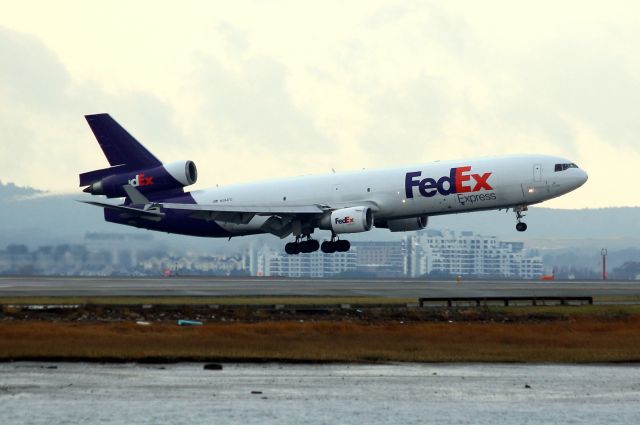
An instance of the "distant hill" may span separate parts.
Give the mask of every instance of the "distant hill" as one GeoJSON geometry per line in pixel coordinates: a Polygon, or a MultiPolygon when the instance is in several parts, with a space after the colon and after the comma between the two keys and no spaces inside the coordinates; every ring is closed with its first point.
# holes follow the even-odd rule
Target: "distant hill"
{"type": "MultiPolygon", "coordinates": [[[[528,247],[548,250],[574,248],[584,249],[591,253],[597,247],[606,246],[611,249],[640,248],[640,207],[624,208],[613,208],[566,210],[542,208],[531,208],[526,219],[529,229],[523,233],[515,232],[515,217],[513,213],[494,211],[431,217],[428,227],[438,229],[447,228],[458,231],[469,230],[479,234],[497,236],[504,240],[525,241],[528,247]]],[[[31,246],[46,244],[81,242],[87,232],[139,233],[149,234],[149,231],[104,222],[101,209],[76,202],[77,199],[87,199],[91,196],[80,192],[76,195],[63,195],[46,193],[33,188],[21,187],[9,183],[0,185],[0,247],[13,243],[24,243],[31,246]]],[[[199,249],[207,251],[237,251],[253,243],[259,245],[265,243],[277,247],[283,244],[278,238],[270,236],[255,236],[228,240],[189,237],[152,232],[155,241],[180,249],[199,249]]],[[[405,233],[391,233],[384,229],[378,229],[371,232],[349,236],[353,240],[396,240],[404,237],[405,233]]],[[[328,237],[328,232],[319,232],[317,238],[328,237]]]]}
{"type": "Polygon", "coordinates": [[[44,192],[33,188],[16,186],[14,183],[4,183],[0,180],[0,202],[3,200],[14,200],[23,197],[33,196],[34,195],[44,193],[44,192]]]}
{"type": "Polygon", "coordinates": [[[104,222],[102,208],[84,204],[76,201],[83,199],[92,199],[92,196],[81,192],[77,194],[54,194],[27,187],[19,187],[11,183],[5,184],[0,183],[0,248],[13,243],[24,244],[32,247],[66,243],[83,243],[87,233],[117,233],[154,235],[152,243],[177,250],[226,251],[235,252],[245,248],[251,241],[237,238],[229,242],[225,239],[214,239],[172,235],[104,222]]]}
{"type": "Polygon", "coordinates": [[[50,194],[30,188],[20,188],[11,184],[2,184],[0,188],[0,245],[5,245],[9,243],[22,243],[30,245],[71,242],[80,241],[86,231],[97,230],[105,230],[105,223],[101,223],[102,214],[98,209],[94,215],[82,210],[80,204],[74,201],[75,196],[66,195],[50,194]]]}
{"type": "Polygon", "coordinates": [[[550,248],[554,246],[563,246],[572,241],[586,242],[590,240],[600,240],[621,241],[622,243],[637,244],[640,239],[640,207],[606,208],[569,210],[532,207],[525,218],[528,228],[527,232],[519,233],[515,231],[515,216],[514,212],[493,211],[432,217],[429,222],[436,228],[468,229],[481,234],[498,236],[504,239],[520,240],[533,242],[539,245],[546,240],[550,243],[550,248]]]}

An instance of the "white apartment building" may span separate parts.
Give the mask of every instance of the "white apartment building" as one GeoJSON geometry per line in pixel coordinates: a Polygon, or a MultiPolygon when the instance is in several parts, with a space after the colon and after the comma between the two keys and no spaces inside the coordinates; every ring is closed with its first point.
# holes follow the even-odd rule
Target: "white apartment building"
{"type": "Polygon", "coordinates": [[[320,251],[309,253],[303,253],[296,255],[289,255],[283,252],[278,252],[266,249],[258,256],[257,267],[257,276],[264,276],[306,277],[315,278],[321,278],[334,276],[338,274],[356,270],[356,253],[353,249],[347,252],[338,252],[331,254],[325,254],[320,251]]]}
{"type": "Polygon", "coordinates": [[[426,230],[407,237],[403,241],[353,242],[351,250],[345,253],[325,254],[319,251],[308,254],[291,255],[265,247],[259,250],[251,248],[247,257],[251,275],[322,278],[351,272],[382,277],[420,277],[426,274],[462,276],[536,279],[543,274],[543,265],[542,258],[538,256],[527,256],[523,242],[504,242],[493,236],[475,235],[471,232],[461,232],[426,230]]]}
{"type": "Polygon", "coordinates": [[[462,232],[458,234],[449,230],[440,231],[428,230],[407,237],[405,242],[406,256],[406,274],[415,277],[427,274],[435,274],[486,277],[502,277],[532,279],[537,278],[543,274],[544,270],[542,258],[538,256],[527,257],[523,242],[504,242],[493,236],[476,235],[471,232],[462,232]]]}

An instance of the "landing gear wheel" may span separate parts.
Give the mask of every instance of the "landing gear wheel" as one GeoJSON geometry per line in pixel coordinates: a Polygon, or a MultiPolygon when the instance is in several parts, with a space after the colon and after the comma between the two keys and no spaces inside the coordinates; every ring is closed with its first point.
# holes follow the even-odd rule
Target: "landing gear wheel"
{"type": "Polygon", "coordinates": [[[310,253],[315,251],[319,249],[319,242],[315,240],[311,239],[305,241],[303,241],[299,243],[300,248],[300,252],[305,253],[310,253]]]}
{"type": "Polygon", "coordinates": [[[316,240],[315,239],[311,239],[307,241],[307,244],[309,245],[310,251],[308,252],[313,252],[317,251],[320,247],[320,243],[316,240]]]}
{"type": "Polygon", "coordinates": [[[311,239],[309,235],[306,234],[307,240],[301,240],[300,236],[296,237],[296,241],[285,244],[285,252],[290,255],[295,255],[301,253],[311,253],[318,250],[320,248],[320,244],[317,240],[311,239]]]}
{"type": "Polygon", "coordinates": [[[527,209],[528,211],[527,205],[522,205],[518,206],[512,208],[516,214],[516,221],[517,219],[516,230],[519,232],[523,232],[527,230],[527,226],[526,223],[522,222],[522,220],[525,216],[527,209]]]}
{"type": "Polygon", "coordinates": [[[285,252],[290,255],[295,255],[300,253],[301,251],[299,244],[295,242],[290,242],[285,245],[285,252]]]}
{"type": "Polygon", "coordinates": [[[345,252],[349,251],[350,247],[350,242],[347,240],[339,240],[335,242],[336,247],[336,251],[341,252],[345,252]]]}
{"type": "Polygon", "coordinates": [[[326,254],[333,253],[336,251],[336,247],[334,242],[328,241],[324,241],[321,245],[321,249],[323,253],[328,253],[326,254]]]}
{"type": "Polygon", "coordinates": [[[310,253],[311,251],[309,246],[308,241],[303,241],[298,244],[300,248],[300,252],[303,253],[310,253]]]}
{"type": "Polygon", "coordinates": [[[324,241],[321,246],[322,253],[325,253],[344,252],[348,251],[350,248],[350,242],[347,240],[340,240],[336,234],[332,234],[331,241],[324,241]]]}

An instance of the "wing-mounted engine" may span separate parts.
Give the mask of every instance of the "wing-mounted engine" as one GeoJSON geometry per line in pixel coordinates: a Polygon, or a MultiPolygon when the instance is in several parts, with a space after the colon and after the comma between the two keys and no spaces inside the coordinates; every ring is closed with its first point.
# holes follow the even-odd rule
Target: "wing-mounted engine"
{"type": "Polygon", "coordinates": [[[376,222],[376,227],[388,228],[392,232],[398,232],[411,231],[422,230],[427,226],[428,222],[428,216],[422,216],[416,217],[403,219],[387,220],[383,222],[376,222]]]}
{"type": "Polygon", "coordinates": [[[131,169],[125,165],[118,165],[103,169],[80,174],[80,186],[88,186],[82,191],[95,195],[105,195],[109,198],[114,198],[127,196],[122,186],[130,185],[142,193],[150,193],[182,188],[194,184],[197,180],[197,169],[195,163],[187,160],[174,162],[144,169],[131,169]]]}
{"type": "Polygon", "coordinates": [[[331,230],[336,234],[364,232],[371,230],[373,223],[373,213],[371,207],[358,206],[360,207],[352,207],[335,210],[323,217],[320,222],[319,228],[327,230],[331,230]]]}

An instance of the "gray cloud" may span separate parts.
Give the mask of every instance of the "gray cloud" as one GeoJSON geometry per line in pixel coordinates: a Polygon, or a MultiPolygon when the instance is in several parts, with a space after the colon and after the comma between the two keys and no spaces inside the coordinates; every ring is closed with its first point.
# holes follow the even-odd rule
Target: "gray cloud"
{"type": "MultiPolygon", "coordinates": [[[[86,86],[79,90],[75,98],[76,110],[81,110],[85,113],[92,113],[107,112],[141,142],[151,150],[173,146],[188,142],[185,137],[173,123],[173,110],[167,103],[163,102],[152,94],[140,91],[134,91],[113,95],[107,94],[99,88],[86,86]]],[[[76,116],[76,119],[83,119],[82,116],[76,116]]],[[[173,159],[167,157],[167,162],[173,159]]]]}
{"type": "MultiPolygon", "coordinates": [[[[0,180],[7,181],[24,181],[24,174],[28,168],[22,164],[28,164],[29,160],[34,157],[37,146],[33,143],[28,142],[35,139],[35,134],[25,125],[15,119],[13,115],[6,113],[0,112],[0,180]]],[[[1,111],[5,108],[0,108],[1,111]]]]}
{"type": "Polygon", "coordinates": [[[82,138],[94,144],[95,155],[101,155],[96,143],[84,121],[83,115],[98,112],[109,112],[144,143],[148,143],[151,149],[174,144],[183,138],[172,122],[172,109],[151,94],[139,91],[113,95],[105,92],[99,85],[88,83],[81,85],[74,83],[69,73],[56,56],[37,37],[8,30],[0,27],[0,92],[0,132],[2,139],[0,145],[0,167],[2,180],[35,185],[47,189],[47,181],[37,183],[29,180],[29,174],[43,175],[44,159],[51,180],[68,181],[70,187],[76,184],[78,172],[86,171],[75,153],[86,149],[82,138]],[[61,136],[62,129],[66,129],[67,134],[61,136]]]}
{"type": "Polygon", "coordinates": [[[369,112],[372,118],[368,130],[359,141],[361,148],[375,159],[393,162],[413,162],[422,160],[413,155],[422,151],[424,147],[434,143],[442,133],[442,126],[449,107],[443,88],[437,86],[437,80],[426,75],[403,86],[402,90],[390,90],[369,99],[369,112]]]}
{"type": "Polygon", "coordinates": [[[557,145],[565,146],[576,153],[579,149],[572,125],[577,121],[590,127],[606,144],[623,145],[640,150],[640,122],[637,118],[637,109],[640,102],[640,81],[627,72],[623,58],[614,55],[605,44],[594,45],[585,40],[574,40],[561,43],[545,44],[506,60],[500,60],[495,63],[496,68],[514,69],[521,85],[514,92],[498,100],[498,106],[493,110],[487,112],[502,120],[506,126],[518,132],[537,135],[557,145]]]}
{"type": "MultiPolygon", "coordinates": [[[[557,39],[546,37],[539,43],[528,44],[521,49],[506,50],[475,33],[467,21],[469,16],[450,13],[433,3],[423,4],[406,3],[379,8],[367,23],[374,29],[409,18],[420,21],[421,36],[414,42],[440,46],[454,59],[459,69],[452,70],[458,75],[481,80],[493,96],[489,104],[453,103],[451,96],[443,92],[433,100],[425,96],[420,101],[436,105],[435,115],[438,119],[445,118],[452,112],[451,106],[463,109],[466,118],[483,130],[479,137],[495,134],[502,135],[491,142],[494,147],[521,143],[516,139],[519,134],[537,137],[557,146],[576,152],[580,150],[573,125],[578,121],[593,129],[606,144],[623,145],[640,151],[640,122],[637,111],[640,100],[640,80],[627,69],[636,58],[625,57],[635,51],[629,44],[633,38],[625,40],[617,28],[595,24],[569,36],[565,35],[557,39]]],[[[376,123],[390,112],[382,108],[373,108],[376,123]]],[[[522,145],[521,149],[535,151],[535,146],[522,145]]],[[[408,136],[412,134],[410,124],[403,132],[408,136]]],[[[427,73],[430,65],[428,60],[424,66],[427,73]]],[[[375,137],[380,132],[372,131],[375,137]]],[[[393,117],[400,122],[403,118],[393,117]]]]}
{"type": "MultiPolygon", "coordinates": [[[[520,135],[535,136],[552,144],[567,147],[572,150],[577,149],[574,131],[558,109],[556,105],[550,104],[545,100],[540,98],[539,94],[531,93],[531,88],[527,88],[523,91],[519,92],[519,96],[511,96],[499,99],[495,108],[484,111],[473,110],[477,119],[482,121],[482,114],[486,121],[490,121],[489,125],[497,128],[501,127],[510,130],[509,134],[516,138],[520,135]]],[[[538,152],[539,146],[521,146],[529,152],[538,152]]],[[[513,143],[522,143],[517,138],[513,143]]]]}
{"type": "Polygon", "coordinates": [[[204,96],[202,112],[216,129],[230,137],[242,139],[249,146],[254,145],[276,149],[288,149],[310,153],[329,148],[332,143],[316,128],[311,117],[294,105],[286,87],[286,69],[275,61],[262,57],[253,58],[241,62],[241,68],[239,72],[228,70],[213,58],[202,56],[200,62],[200,70],[195,82],[196,86],[204,96]]]}
{"type": "Polygon", "coordinates": [[[9,99],[17,105],[24,105],[37,110],[56,109],[62,107],[66,89],[70,82],[69,75],[60,60],[49,50],[45,47],[41,41],[32,35],[20,33],[0,27],[0,86],[5,95],[1,95],[5,103],[9,99]]]}
{"type": "Polygon", "coordinates": [[[575,117],[592,127],[605,142],[615,144],[621,143],[640,151],[640,120],[638,120],[638,105],[640,105],[640,81],[629,74],[622,59],[611,54],[606,47],[593,46],[586,42],[571,45],[550,47],[548,54],[542,57],[549,61],[538,67],[540,71],[532,84],[532,89],[546,100],[549,107],[575,117]]]}
{"type": "Polygon", "coordinates": [[[221,35],[226,42],[229,50],[233,52],[244,52],[248,50],[250,46],[250,43],[246,34],[246,33],[234,26],[227,22],[224,21],[219,23],[216,27],[217,32],[221,35]]]}

